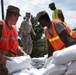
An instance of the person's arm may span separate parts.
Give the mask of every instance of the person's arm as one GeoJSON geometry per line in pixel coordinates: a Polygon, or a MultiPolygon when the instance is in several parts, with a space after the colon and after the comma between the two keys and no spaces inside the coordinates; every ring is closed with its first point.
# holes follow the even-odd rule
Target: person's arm
{"type": "Polygon", "coordinates": [[[64,16],[62,10],[58,10],[58,16],[64,23],[64,16]]]}
{"type": "Polygon", "coordinates": [[[36,36],[36,34],[33,28],[31,30],[34,36],[36,36]]]}
{"type": "Polygon", "coordinates": [[[70,46],[74,44],[76,44],[75,42],[76,42],[68,33],[67,30],[63,30],[59,35],[62,41],[65,43],[66,47],[70,46]]]}
{"type": "Polygon", "coordinates": [[[52,56],[53,52],[55,51],[49,41],[47,39],[48,47],[48,57],[52,56]]]}
{"type": "Polygon", "coordinates": [[[0,64],[4,65],[5,67],[6,63],[6,60],[12,60],[10,58],[0,53],[0,64]]]}
{"type": "Polygon", "coordinates": [[[20,28],[22,33],[24,33],[25,35],[29,34],[23,30],[25,30],[24,27],[25,29],[24,25],[24,23],[25,25],[24,20],[21,24],[20,28]]]}
{"type": "Polygon", "coordinates": [[[18,46],[17,51],[17,55],[20,56],[26,56],[27,55],[20,46],[18,46]]]}
{"type": "Polygon", "coordinates": [[[55,23],[55,27],[57,32],[60,37],[60,38],[64,43],[66,46],[67,48],[71,43],[72,39],[67,31],[67,30],[64,25],[63,23],[59,22],[57,23],[55,23]]]}

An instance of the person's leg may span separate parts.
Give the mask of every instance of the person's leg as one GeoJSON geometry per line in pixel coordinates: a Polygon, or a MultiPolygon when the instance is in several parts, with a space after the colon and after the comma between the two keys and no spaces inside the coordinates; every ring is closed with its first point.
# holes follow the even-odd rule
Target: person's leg
{"type": "Polygon", "coordinates": [[[0,65],[0,75],[10,75],[8,73],[8,69],[1,64],[0,65]]]}
{"type": "Polygon", "coordinates": [[[28,54],[30,55],[32,53],[33,45],[32,40],[30,35],[29,34],[28,45],[28,54]]]}
{"type": "Polygon", "coordinates": [[[21,43],[23,47],[23,49],[28,55],[28,36],[23,37],[21,39],[21,43]]]}

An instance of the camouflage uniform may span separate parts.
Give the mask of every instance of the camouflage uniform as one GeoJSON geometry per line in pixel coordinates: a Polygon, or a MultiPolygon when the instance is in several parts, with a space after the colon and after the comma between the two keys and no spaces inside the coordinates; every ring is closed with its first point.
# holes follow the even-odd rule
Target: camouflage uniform
{"type": "Polygon", "coordinates": [[[31,36],[30,31],[31,33],[32,26],[30,21],[26,20],[22,22],[22,26],[24,27],[24,31],[28,33],[25,35],[22,31],[21,37],[21,41],[23,48],[23,49],[26,53],[30,55],[32,51],[33,46],[31,36]]]}
{"type": "Polygon", "coordinates": [[[1,64],[0,65],[0,75],[11,75],[9,74],[8,73],[8,69],[1,64]]]}

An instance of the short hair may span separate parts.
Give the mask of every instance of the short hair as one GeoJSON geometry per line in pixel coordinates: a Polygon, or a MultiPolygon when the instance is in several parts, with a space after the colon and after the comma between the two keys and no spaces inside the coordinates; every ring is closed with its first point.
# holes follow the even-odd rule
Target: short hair
{"type": "Polygon", "coordinates": [[[53,2],[49,4],[49,7],[54,6],[55,6],[55,3],[53,2]]]}
{"type": "Polygon", "coordinates": [[[44,20],[44,19],[49,22],[50,22],[50,19],[48,14],[46,14],[42,16],[39,18],[39,22],[40,20],[44,20]]]}

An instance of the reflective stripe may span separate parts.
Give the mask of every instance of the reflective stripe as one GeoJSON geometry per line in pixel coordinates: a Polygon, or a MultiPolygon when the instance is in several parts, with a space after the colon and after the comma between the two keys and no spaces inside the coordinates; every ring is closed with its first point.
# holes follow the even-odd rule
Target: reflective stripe
{"type": "Polygon", "coordinates": [[[71,37],[74,32],[72,31],[71,31],[70,34],[71,37]]]}
{"type": "Polygon", "coordinates": [[[0,39],[3,40],[8,41],[10,39],[8,38],[1,37],[0,39]]]}
{"type": "Polygon", "coordinates": [[[10,40],[16,40],[17,42],[17,38],[11,37],[12,38],[7,38],[1,37],[0,39],[3,40],[7,41],[10,40]]]}
{"type": "Polygon", "coordinates": [[[58,37],[60,36],[57,36],[51,39],[49,39],[50,42],[54,41],[60,38],[58,37]]]}
{"type": "Polygon", "coordinates": [[[11,37],[12,40],[16,40],[17,42],[17,38],[11,37]]]}

